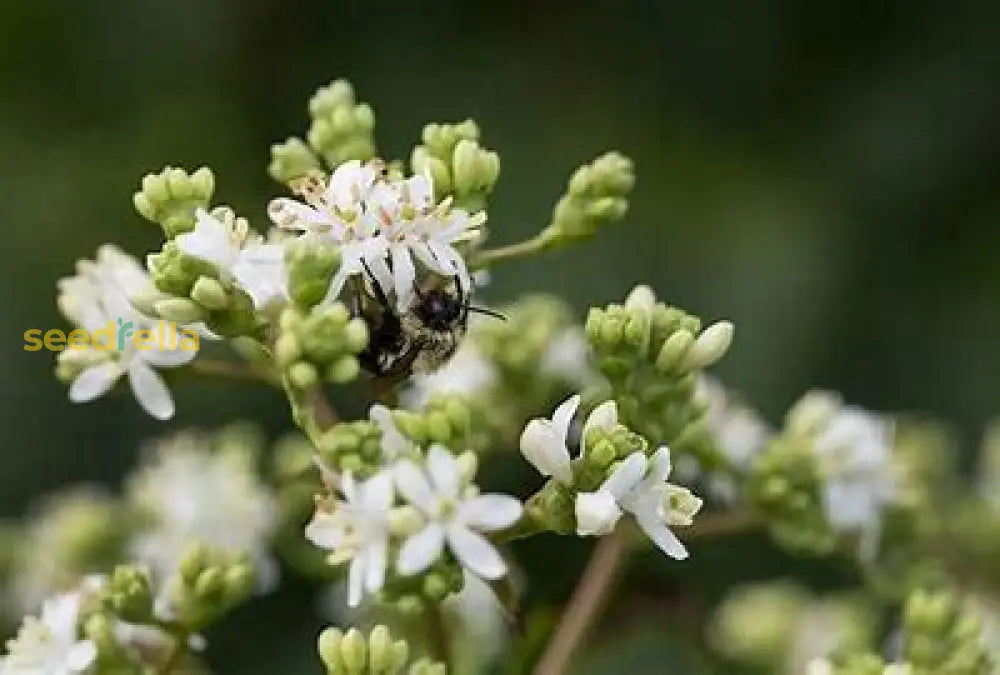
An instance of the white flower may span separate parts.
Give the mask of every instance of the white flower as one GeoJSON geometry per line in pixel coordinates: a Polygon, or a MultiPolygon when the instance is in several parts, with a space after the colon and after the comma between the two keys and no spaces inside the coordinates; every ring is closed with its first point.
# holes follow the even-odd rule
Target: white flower
{"type": "Polygon", "coordinates": [[[853,406],[841,406],[835,410],[818,425],[813,444],[825,482],[823,496],[826,514],[831,526],[840,531],[857,531],[861,533],[861,552],[864,557],[873,557],[880,536],[882,508],[895,497],[895,479],[892,461],[893,428],[892,421],[853,406]]]}
{"type": "Polygon", "coordinates": [[[70,320],[92,333],[105,328],[107,341],[116,341],[105,350],[90,346],[65,349],[59,358],[75,361],[83,366],[69,388],[69,398],[75,403],[89,402],[107,393],[122,376],[127,375],[132,390],[138,402],[153,417],[163,420],[171,418],[175,410],[173,399],[163,380],[154,368],[168,368],[186,364],[196,356],[197,349],[182,348],[182,328],[175,323],[151,319],[142,315],[130,304],[128,297],[151,287],[148,276],[135,259],[108,245],[99,249],[96,261],[81,261],[76,276],[60,280],[58,306],[70,320]],[[148,330],[155,338],[153,345],[139,350],[131,336],[140,330],[148,330]]]}
{"type": "MultiPolygon", "coordinates": [[[[570,425],[580,403],[580,395],[574,395],[558,406],[554,412],[551,419],[537,418],[528,422],[520,438],[520,449],[525,458],[543,475],[553,477],[564,485],[571,485],[573,480],[570,453],[567,443],[570,425]]],[[[612,429],[618,424],[617,409],[614,401],[606,401],[592,410],[584,425],[580,444],[583,448],[587,433],[592,429],[612,429]]]]}
{"type": "Polygon", "coordinates": [[[339,245],[341,259],[340,266],[333,278],[324,302],[331,302],[338,298],[349,277],[364,273],[366,265],[375,277],[373,281],[385,289],[392,289],[392,274],[386,262],[387,243],[379,233],[380,221],[372,214],[367,202],[379,176],[379,170],[375,164],[363,164],[355,160],[340,165],[324,184],[313,177],[302,180],[296,188],[306,203],[286,198],[273,199],[268,208],[269,216],[278,227],[304,232],[303,236],[339,245]]]}
{"type": "Polygon", "coordinates": [[[520,502],[512,497],[498,494],[472,495],[463,494],[459,467],[451,452],[439,445],[432,445],[428,451],[426,472],[408,459],[399,461],[394,468],[396,484],[400,493],[427,518],[427,523],[421,531],[407,539],[400,550],[397,567],[401,574],[412,575],[424,571],[439,558],[446,544],[453,555],[465,568],[484,579],[493,580],[503,577],[507,571],[507,565],[493,546],[481,533],[501,530],[512,525],[521,517],[522,509],[520,502]]]}
{"type": "Polygon", "coordinates": [[[451,209],[447,200],[433,209],[433,186],[429,175],[420,175],[396,183],[379,185],[372,193],[376,212],[381,218],[382,231],[387,243],[392,264],[393,286],[400,312],[406,310],[413,295],[416,272],[412,256],[416,256],[427,268],[444,277],[457,277],[463,290],[468,293],[472,287],[472,281],[463,258],[455,247],[457,243],[471,241],[479,236],[479,229],[485,220],[485,213],[472,216],[462,209],[451,209]]]}
{"type": "Polygon", "coordinates": [[[418,373],[413,377],[410,388],[403,393],[403,400],[410,409],[418,409],[434,396],[444,394],[457,394],[467,396],[473,396],[487,388],[496,381],[497,376],[496,371],[492,364],[469,339],[465,339],[454,356],[440,368],[430,373],[418,373]]]}
{"type": "Polygon", "coordinates": [[[280,244],[264,244],[261,237],[251,232],[244,219],[235,217],[230,211],[220,218],[200,208],[196,212],[196,225],[193,231],[179,235],[175,240],[179,249],[187,255],[209,262],[217,267],[222,281],[234,281],[250,295],[258,309],[273,301],[287,299],[287,272],[284,262],[284,249],[280,244]]]}
{"type": "Polygon", "coordinates": [[[276,580],[277,566],[267,552],[269,538],[277,523],[277,508],[272,496],[255,473],[252,455],[239,448],[227,447],[216,450],[202,437],[192,434],[180,434],[159,443],[151,460],[130,481],[128,493],[131,502],[151,519],[151,524],[131,542],[131,553],[134,559],[147,565],[163,579],[174,571],[190,544],[199,543],[224,553],[248,554],[254,562],[261,586],[265,588],[276,580]]]}
{"type": "Polygon", "coordinates": [[[595,493],[578,493],[576,503],[578,534],[583,536],[610,532],[624,511],[632,514],[640,527],[663,552],[676,559],[685,559],[688,555],[686,549],[669,527],[690,525],[703,502],[685,488],[666,482],[671,470],[669,449],[662,445],[648,461],[641,452],[635,452],[622,461],[595,493]]]}
{"type": "Polygon", "coordinates": [[[350,560],[348,579],[348,605],[355,608],[360,604],[363,592],[374,593],[382,588],[386,574],[388,551],[388,527],[387,518],[394,498],[391,475],[387,472],[379,473],[362,482],[356,482],[349,471],[341,477],[339,489],[345,499],[330,506],[320,506],[305,531],[306,537],[317,546],[332,551],[330,559],[335,565],[350,560]]]}
{"type": "Polygon", "coordinates": [[[93,642],[79,637],[78,623],[81,604],[85,598],[84,592],[80,590],[56,596],[45,602],[39,618],[30,616],[25,619],[16,637],[7,643],[8,654],[0,659],[0,672],[4,675],[65,675],[87,672],[97,659],[97,649],[93,642]]]}

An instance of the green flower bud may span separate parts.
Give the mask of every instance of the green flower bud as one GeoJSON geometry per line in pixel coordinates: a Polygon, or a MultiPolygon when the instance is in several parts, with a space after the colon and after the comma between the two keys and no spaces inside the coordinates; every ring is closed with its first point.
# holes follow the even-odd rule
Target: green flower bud
{"type": "Polygon", "coordinates": [[[565,243],[591,236],[597,228],[608,222],[621,219],[626,213],[628,206],[627,198],[634,185],[634,174],[631,160],[613,152],[600,157],[590,164],[577,169],[569,180],[566,193],[557,203],[545,235],[554,243],[565,243]]]}
{"type": "Polygon", "coordinates": [[[720,321],[708,327],[697,338],[681,364],[682,370],[692,370],[705,368],[713,364],[723,357],[728,350],[733,338],[734,328],[733,323],[726,321],[720,321]]]}
{"type": "Polygon", "coordinates": [[[367,645],[364,637],[358,629],[351,628],[340,642],[340,654],[347,672],[362,672],[366,666],[367,658],[367,645]]]}
{"type": "Polygon", "coordinates": [[[271,145],[271,161],[268,167],[268,174],[275,180],[281,183],[286,184],[320,169],[319,161],[305,142],[298,138],[292,137],[281,143],[271,145]]]}
{"type": "Polygon", "coordinates": [[[229,299],[223,286],[218,280],[211,277],[201,276],[195,283],[192,289],[190,296],[197,304],[209,310],[220,310],[225,309],[228,305],[229,299]]]}
{"type": "Polygon", "coordinates": [[[326,372],[326,379],[331,382],[337,384],[345,384],[354,380],[360,375],[360,362],[353,356],[343,356],[329,366],[326,372]]]}
{"type": "Polygon", "coordinates": [[[412,665],[408,671],[409,675],[446,675],[446,668],[444,664],[436,663],[425,657],[419,660],[412,665]]]}
{"type": "Polygon", "coordinates": [[[143,623],[149,621],[153,613],[153,596],[148,572],[143,568],[132,565],[119,565],[114,569],[105,592],[105,604],[120,617],[124,620],[137,623],[143,623]]]}
{"type": "Polygon", "coordinates": [[[317,641],[317,647],[320,657],[330,674],[342,673],[345,668],[340,650],[341,643],[343,639],[343,633],[337,629],[331,627],[323,630],[320,634],[317,641]]]}
{"type": "Polygon", "coordinates": [[[217,273],[210,264],[197,258],[184,255],[173,241],[167,241],[160,252],[148,256],[147,263],[153,282],[157,289],[166,294],[173,296],[188,296],[197,280],[203,276],[215,277],[217,273]]]}
{"type": "Polygon", "coordinates": [[[156,313],[160,318],[181,323],[190,323],[203,320],[209,315],[206,310],[195,302],[186,298],[175,297],[157,302],[154,306],[156,313]]]}
{"type": "Polygon", "coordinates": [[[389,530],[392,534],[403,537],[415,534],[421,530],[424,525],[424,519],[420,511],[413,506],[407,505],[406,506],[396,507],[390,510],[387,521],[389,530]]]}
{"type": "Polygon", "coordinates": [[[274,357],[279,366],[286,368],[299,359],[302,355],[301,345],[295,335],[286,332],[281,334],[275,341],[274,352],[274,357]]]}
{"type": "Polygon", "coordinates": [[[312,307],[324,299],[328,290],[330,281],[340,262],[340,251],[334,246],[299,240],[290,243],[287,248],[285,258],[288,269],[289,287],[289,294],[292,300],[301,307],[306,308],[312,307]]]}
{"type": "Polygon", "coordinates": [[[655,365],[658,371],[664,373],[677,372],[685,361],[688,353],[695,341],[695,337],[688,331],[680,330],[669,337],[664,343],[657,357],[655,365]]]}
{"type": "Polygon", "coordinates": [[[372,109],[366,104],[356,104],[353,87],[345,80],[337,80],[330,85],[319,89],[309,103],[310,114],[313,120],[307,136],[308,142],[312,149],[334,167],[349,160],[368,160],[375,155],[373,132],[375,121],[372,109]]]}
{"type": "Polygon", "coordinates": [[[191,231],[195,224],[195,209],[200,208],[207,208],[214,189],[214,176],[207,167],[203,167],[190,174],[179,168],[167,167],[160,174],[147,174],[142,180],[140,191],[133,195],[133,204],[139,214],[144,218],[162,226],[167,237],[171,239],[182,233],[191,231]]]}
{"type": "Polygon", "coordinates": [[[449,166],[443,159],[432,155],[426,147],[418,146],[413,150],[411,161],[412,172],[416,175],[430,175],[436,195],[446,195],[451,193],[453,188],[449,166]]]}
{"type": "Polygon", "coordinates": [[[198,576],[194,585],[194,589],[197,596],[203,600],[209,600],[218,598],[224,595],[225,587],[223,570],[219,567],[215,566],[210,566],[203,570],[198,576]]]}
{"type": "Polygon", "coordinates": [[[296,387],[300,389],[306,389],[315,386],[319,380],[319,376],[315,367],[310,363],[303,361],[299,361],[291,366],[288,370],[288,376],[291,383],[296,387]]]}

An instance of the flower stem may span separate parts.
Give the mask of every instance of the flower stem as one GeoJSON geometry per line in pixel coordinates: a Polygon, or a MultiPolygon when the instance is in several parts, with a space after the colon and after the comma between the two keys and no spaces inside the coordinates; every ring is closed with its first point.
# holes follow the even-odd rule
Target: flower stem
{"type": "Polygon", "coordinates": [[[560,623],[534,671],[535,675],[562,675],[569,672],[569,666],[574,655],[592,627],[611,593],[614,583],[631,547],[631,537],[625,528],[620,527],[612,533],[600,539],[595,547],[587,566],[564,611],[560,623]]]}
{"type": "Polygon", "coordinates": [[[275,386],[281,386],[280,380],[275,376],[264,369],[247,364],[232,361],[201,358],[188,365],[190,372],[200,375],[237,380],[262,382],[275,386]]]}
{"type": "Polygon", "coordinates": [[[427,610],[427,627],[430,646],[434,659],[445,665],[447,673],[452,672],[450,641],[441,605],[430,603],[427,610]]]}
{"type": "Polygon", "coordinates": [[[156,671],[158,675],[168,675],[174,672],[181,662],[187,652],[189,635],[187,630],[181,629],[173,635],[174,642],[162,666],[156,671]]]}
{"type": "Polygon", "coordinates": [[[478,252],[472,260],[471,267],[477,269],[485,267],[494,263],[538,253],[549,247],[552,243],[552,238],[546,235],[546,229],[542,232],[526,240],[505,246],[478,252]]]}

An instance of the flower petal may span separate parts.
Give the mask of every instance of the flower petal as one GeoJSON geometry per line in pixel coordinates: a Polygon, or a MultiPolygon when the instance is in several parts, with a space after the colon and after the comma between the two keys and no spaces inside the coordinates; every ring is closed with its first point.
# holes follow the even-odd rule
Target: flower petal
{"type": "Polygon", "coordinates": [[[238,247],[238,243],[234,243],[230,238],[224,223],[201,208],[197,208],[196,213],[196,224],[194,230],[177,236],[175,241],[179,249],[185,254],[211,263],[223,270],[227,270],[238,247]]]}
{"type": "Polygon", "coordinates": [[[362,500],[364,509],[370,513],[386,513],[392,505],[394,495],[391,473],[383,471],[366,480],[363,485],[362,500]]]}
{"type": "Polygon", "coordinates": [[[146,412],[156,419],[163,420],[169,419],[174,415],[175,409],[172,397],[161,376],[141,360],[135,360],[130,365],[128,371],[130,385],[137,400],[146,412]]]}
{"type": "Polygon", "coordinates": [[[370,593],[374,593],[380,590],[384,584],[386,574],[388,550],[388,541],[382,537],[376,537],[368,541],[364,558],[365,566],[364,587],[370,593]]]}
{"type": "Polygon", "coordinates": [[[416,276],[416,270],[408,248],[398,244],[391,247],[392,265],[392,273],[397,303],[397,308],[400,313],[404,313],[408,310],[414,290],[413,286],[416,276]]]}
{"type": "Polygon", "coordinates": [[[642,481],[647,467],[647,459],[642,452],[636,451],[623,460],[602,486],[601,489],[610,492],[616,499],[621,500],[642,481]]]}
{"type": "Polygon", "coordinates": [[[581,436],[581,448],[584,444],[589,431],[593,429],[610,430],[614,428],[618,422],[617,406],[614,400],[608,400],[594,408],[588,416],[583,428],[581,436]]]}
{"type": "Polygon", "coordinates": [[[360,604],[363,593],[365,577],[365,561],[363,555],[358,555],[351,560],[348,572],[348,598],[347,603],[349,607],[356,607],[360,604]]]}
{"type": "Polygon", "coordinates": [[[404,576],[414,575],[425,570],[440,556],[443,549],[445,537],[444,527],[437,523],[430,523],[421,531],[406,540],[400,550],[397,561],[397,571],[404,576]]]}
{"type": "Polygon", "coordinates": [[[437,493],[443,497],[450,499],[458,498],[461,477],[459,468],[454,456],[443,445],[435,444],[429,448],[427,459],[428,471],[437,493]]]}
{"type": "Polygon", "coordinates": [[[65,665],[69,672],[74,673],[82,673],[91,667],[98,655],[96,645],[91,640],[84,640],[74,644],[66,655],[65,661],[65,665]]]}
{"type": "MultiPolygon", "coordinates": [[[[198,350],[194,349],[182,348],[181,343],[182,334],[176,322],[164,321],[159,321],[152,324],[148,329],[152,333],[153,343],[151,347],[140,349],[136,347],[138,356],[145,362],[157,367],[176,367],[186,364],[197,356],[198,350]]],[[[195,329],[185,329],[184,347],[191,347],[190,333],[195,329]]]]}
{"type": "Polygon", "coordinates": [[[643,509],[634,514],[640,527],[653,542],[659,548],[667,555],[677,560],[685,560],[689,555],[687,549],[671,530],[661,521],[655,512],[643,509]]]}
{"type": "Polygon", "coordinates": [[[672,469],[670,452],[669,447],[665,445],[661,445],[649,459],[647,480],[657,483],[662,483],[666,481],[670,474],[672,469]]]}
{"type": "Polygon", "coordinates": [[[340,522],[329,513],[317,512],[305,528],[305,537],[311,542],[318,547],[329,550],[337,548],[344,542],[344,530],[340,522]]]}
{"type": "Polygon", "coordinates": [[[501,578],[507,573],[507,566],[494,546],[485,538],[467,528],[457,525],[452,525],[448,530],[447,536],[450,549],[455,556],[463,566],[484,579],[493,580],[501,578]]]}
{"type": "Polygon", "coordinates": [[[268,215],[274,224],[283,229],[315,231],[319,230],[326,226],[332,225],[330,217],[313,208],[295,200],[287,198],[277,198],[270,202],[267,209],[268,215]]]}
{"type": "Polygon", "coordinates": [[[433,490],[424,471],[411,461],[405,459],[397,462],[393,468],[393,474],[397,488],[407,501],[428,514],[433,512],[437,501],[433,490]]]}
{"type": "Polygon", "coordinates": [[[460,520],[474,529],[482,531],[493,531],[503,529],[511,526],[520,518],[523,510],[521,502],[513,497],[500,494],[485,494],[468,499],[459,506],[458,515],[460,520]]]}
{"type": "Polygon", "coordinates": [[[69,393],[70,400],[75,403],[84,403],[95,399],[108,392],[121,376],[123,372],[119,365],[113,361],[109,361],[87,368],[80,373],[70,386],[69,393]]]}
{"type": "Polygon", "coordinates": [[[532,419],[525,427],[520,439],[520,450],[523,456],[544,476],[552,476],[565,485],[569,485],[572,481],[572,473],[569,453],[565,443],[554,429],[550,421],[542,419],[532,419]]]}
{"type": "Polygon", "coordinates": [[[369,409],[369,419],[377,425],[382,435],[381,445],[384,452],[389,459],[393,459],[410,447],[411,443],[397,428],[389,408],[381,404],[373,404],[369,409]]]}
{"type": "Polygon", "coordinates": [[[623,514],[611,493],[603,489],[595,492],[581,492],[576,495],[575,504],[575,513],[577,524],[577,533],[581,536],[601,535],[610,534],[623,514]]]}
{"type": "Polygon", "coordinates": [[[551,419],[553,428],[564,445],[566,444],[568,437],[570,425],[580,404],[581,398],[579,394],[570,397],[556,408],[551,419]]]}

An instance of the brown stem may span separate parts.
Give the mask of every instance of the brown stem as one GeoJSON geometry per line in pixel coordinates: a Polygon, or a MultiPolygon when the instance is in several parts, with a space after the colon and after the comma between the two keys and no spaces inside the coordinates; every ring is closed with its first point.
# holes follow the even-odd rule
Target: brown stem
{"type": "Polygon", "coordinates": [[[327,398],[321,386],[318,385],[309,389],[306,393],[307,400],[314,412],[315,420],[319,427],[324,430],[334,425],[339,421],[339,417],[327,398]]]}
{"type": "Polygon", "coordinates": [[[591,629],[609,596],[620,568],[625,560],[630,547],[628,532],[623,528],[618,528],[611,534],[601,538],[595,547],[587,566],[564,611],[560,623],[534,671],[535,675],[561,675],[567,672],[573,656],[591,629]]]}
{"type": "Polygon", "coordinates": [[[679,528],[675,531],[681,539],[689,541],[696,539],[716,537],[748,531],[754,529],[759,523],[754,516],[743,511],[728,511],[719,513],[709,514],[695,518],[691,526],[684,528],[679,528]]]}
{"type": "Polygon", "coordinates": [[[174,643],[163,664],[157,671],[158,675],[168,675],[174,672],[180,664],[187,651],[189,637],[187,631],[183,630],[174,635],[174,643]]]}

